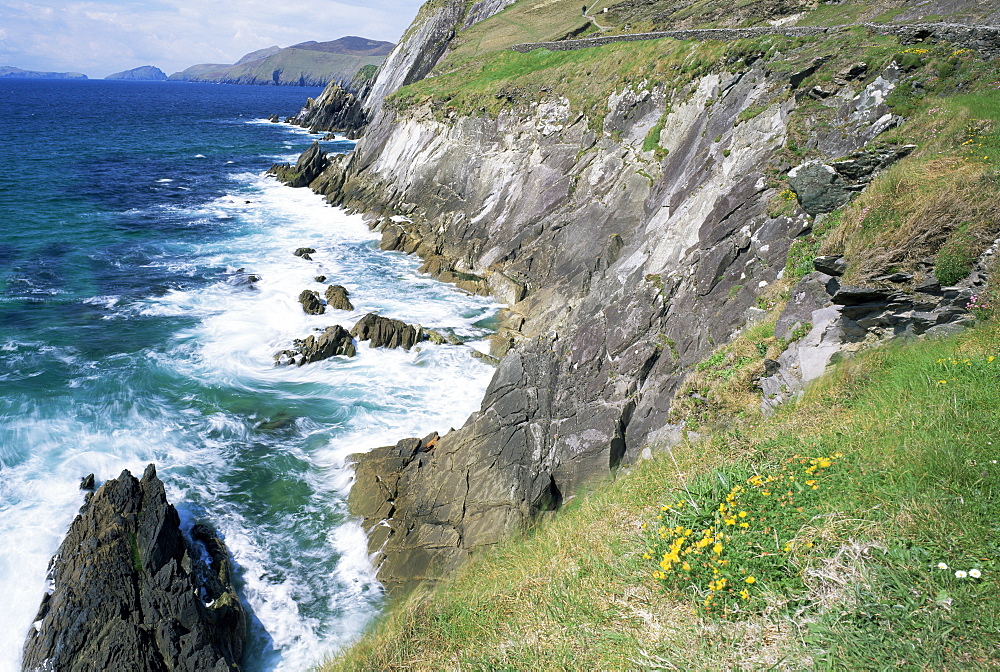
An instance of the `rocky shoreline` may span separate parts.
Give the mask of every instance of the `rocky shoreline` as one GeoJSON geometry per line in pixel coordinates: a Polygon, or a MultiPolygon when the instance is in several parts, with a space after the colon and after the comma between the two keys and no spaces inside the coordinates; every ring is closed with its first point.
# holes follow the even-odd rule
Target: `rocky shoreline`
{"type": "MultiPolygon", "coordinates": [[[[647,82],[611,95],[601,133],[563,98],[532,101],[490,114],[442,118],[426,105],[390,111],[376,94],[358,103],[367,111],[361,140],[349,155],[322,160],[318,146],[280,177],[292,175],[335,205],[366,214],[373,229],[382,232],[382,247],[421,256],[429,273],[471,291],[488,292],[507,305],[492,354],[501,360],[478,413],[427,451],[414,438],[358,456],[352,510],[363,517],[382,582],[396,589],[446,576],[470,554],[499,542],[584,485],[683,435],[683,427],[672,423],[670,400],[694,365],[759,318],[758,297],[782,278],[792,241],[810,232],[823,216],[864,189],[874,174],[911,152],[911,147],[866,147],[877,135],[903,122],[885,102],[906,74],[894,64],[874,74],[861,62],[831,73],[828,88],[800,86],[829,60],[818,57],[800,72],[784,73],[753,57],[699,78],[674,91],[647,82]],[[823,120],[804,148],[821,159],[795,164],[788,160],[789,122],[798,107],[806,102],[822,111],[823,120]],[[794,207],[776,207],[786,183],[794,207]],[[652,136],[660,153],[648,150],[652,136]]],[[[920,277],[865,302],[834,291],[811,309],[842,305],[820,331],[844,335],[842,351],[898,334],[942,331],[965,322],[964,291],[919,294],[920,277]]],[[[427,38],[464,24],[468,6],[456,0],[424,10],[397,51],[428,71],[441,57],[440,43],[427,38]]],[[[407,66],[395,71],[391,55],[373,85],[383,96],[411,79],[407,66]]],[[[773,402],[797,393],[788,380],[796,362],[780,360],[767,373],[783,377],[767,397],[773,402]]],[[[793,349],[805,356],[813,335],[793,349]]],[[[792,301],[791,312],[808,310],[792,301]]]]}

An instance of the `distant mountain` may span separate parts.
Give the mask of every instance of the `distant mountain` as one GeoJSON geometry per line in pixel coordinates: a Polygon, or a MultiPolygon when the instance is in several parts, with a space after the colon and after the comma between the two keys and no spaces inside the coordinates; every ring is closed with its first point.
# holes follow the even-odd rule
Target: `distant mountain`
{"type": "Polygon", "coordinates": [[[112,74],[105,77],[106,80],[150,81],[166,81],[167,77],[165,73],[158,68],[148,65],[112,74]]]}
{"type": "Polygon", "coordinates": [[[87,79],[86,74],[75,72],[67,72],[63,73],[55,72],[46,72],[25,70],[11,66],[0,66],[0,78],[13,79],[87,79]]]}
{"type": "Polygon", "coordinates": [[[183,71],[169,75],[171,80],[237,84],[312,86],[324,86],[332,81],[341,82],[350,81],[361,67],[380,65],[395,45],[389,42],[371,40],[359,37],[350,36],[327,42],[308,41],[285,48],[271,47],[251,52],[232,65],[204,64],[191,66],[183,71]]]}

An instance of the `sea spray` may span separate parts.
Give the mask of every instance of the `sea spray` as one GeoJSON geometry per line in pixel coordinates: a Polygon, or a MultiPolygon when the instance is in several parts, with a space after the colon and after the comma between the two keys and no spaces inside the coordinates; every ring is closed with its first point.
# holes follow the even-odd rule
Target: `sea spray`
{"type": "MultiPolygon", "coordinates": [[[[0,587],[10,605],[0,618],[0,670],[16,670],[21,646],[47,585],[44,571],[82,501],[79,478],[93,471],[100,481],[155,461],[186,526],[209,520],[223,533],[236,562],[237,581],[255,619],[247,670],[301,670],[358,635],[383,602],[368,560],[364,535],[343,504],[352,479],[348,455],[400,439],[459,426],[476,407],[493,371],[470,356],[469,347],[425,343],[410,351],[375,350],[362,343],[356,358],[339,357],[301,367],[275,367],[272,355],[313,330],[337,323],[348,327],[369,311],[454,333],[480,349],[497,305],[419,275],[417,259],[377,250],[376,237],[359,218],[330,207],[308,190],[292,190],[262,176],[275,157],[292,158],[315,138],[293,127],[261,121],[291,92],[238,87],[94,84],[90,87],[23,84],[8,127],[23,137],[7,146],[18,181],[0,176],[0,198],[13,214],[0,251],[0,587]],[[349,288],[356,309],[309,317],[295,300],[302,289],[324,289],[316,275],[349,288]],[[59,141],[64,152],[33,157],[28,147],[59,141]],[[104,123],[106,118],[131,119],[141,134],[104,123]],[[315,247],[311,263],[292,254],[296,246],[315,247]],[[40,109],[52,118],[35,119],[40,109]]],[[[332,151],[350,147],[339,140],[325,144],[332,151]]]]}

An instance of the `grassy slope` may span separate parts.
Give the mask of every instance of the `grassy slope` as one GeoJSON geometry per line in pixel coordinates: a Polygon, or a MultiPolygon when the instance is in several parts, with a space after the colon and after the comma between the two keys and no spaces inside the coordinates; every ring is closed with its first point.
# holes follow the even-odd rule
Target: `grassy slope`
{"type": "MultiPolygon", "coordinates": [[[[729,44],[639,43],[562,54],[481,52],[524,40],[529,3],[519,3],[489,22],[471,30],[435,78],[404,89],[396,100],[400,106],[433,99],[461,112],[488,113],[524,102],[514,95],[497,99],[497,92],[519,87],[530,97],[546,88],[600,114],[600,98],[621,85],[646,79],[682,83],[727,58],[760,51],[784,54],[773,66],[791,71],[823,52],[839,56],[802,86],[824,85],[844,62],[866,59],[874,73],[889,60],[908,58],[910,83],[919,82],[925,93],[903,86],[890,102],[910,120],[885,140],[916,143],[919,149],[876,181],[865,194],[826,219],[792,247],[785,285],[772,286],[760,305],[772,308],[771,320],[749,330],[698,367],[676,400],[677,417],[700,431],[703,440],[671,449],[566,504],[562,510],[523,535],[478,558],[438,591],[399,603],[357,646],[322,669],[704,669],[772,667],[973,669],[1000,666],[1000,548],[996,542],[1000,515],[1000,325],[988,314],[979,329],[952,339],[880,348],[842,364],[803,400],[763,422],[754,378],[785,344],[773,338],[773,322],[791,287],[818,251],[846,252],[854,280],[863,281],[888,264],[905,271],[929,255],[964,269],[999,231],[1000,71],[943,45],[918,54],[857,30],[828,41],[770,39],[729,44]],[[817,459],[836,455],[813,489],[807,486],[795,506],[782,507],[748,485],[735,499],[748,513],[746,534],[709,513],[752,474],[785,478],[789,469],[804,469],[793,456],[817,459]],[[732,533],[708,576],[661,563],[677,523],[732,533]],[[682,514],[660,507],[691,500],[682,514]],[[976,569],[980,578],[953,574],[976,569]],[[714,612],[703,601],[715,593],[714,612]]],[[[792,163],[811,156],[795,142],[808,134],[808,123],[823,123],[823,109],[805,104],[792,123],[792,141],[784,153],[792,163]]],[[[564,25],[551,24],[553,34],[571,24],[573,4],[565,7],[564,25]]],[[[777,197],[775,209],[795,209],[794,200],[777,197]]]]}
{"type": "Polygon", "coordinates": [[[400,606],[343,659],[323,669],[702,669],[788,667],[972,669],[1000,664],[1000,602],[997,535],[1000,516],[1000,416],[1000,357],[1000,334],[995,323],[959,338],[880,349],[842,367],[798,405],[784,409],[772,420],[713,435],[705,443],[681,445],[567,505],[561,513],[522,536],[479,558],[430,598],[416,596],[400,606]],[[741,617],[709,616],[698,610],[701,594],[665,592],[652,576],[658,564],[642,558],[651,541],[642,523],[655,524],[662,504],[701,490],[718,473],[732,473],[735,468],[771,474],[791,455],[824,455],[838,451],[845,455],[827,476],[815,516],[796,531],[801,549],[787,559],[789,570],[807,576],[799,592],[770,591],[764,580],[757,582],[764,609],[741,617]],[[954,577],[953,569],[980,569],[980,579],[954,577]]]}

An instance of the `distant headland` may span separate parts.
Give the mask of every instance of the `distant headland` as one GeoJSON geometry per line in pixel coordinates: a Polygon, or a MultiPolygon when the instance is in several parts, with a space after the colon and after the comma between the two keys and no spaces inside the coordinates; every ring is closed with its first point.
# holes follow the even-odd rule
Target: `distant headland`
{"type": "Polygon", "coordinates": [[[49,72],[26,70],[11,66],[0,66],[0,79],[74,79],[83,80],[88,79],[87,75],[77,72],[49,72]]]}
{"type": "Polygon", "coordinates": [[[167,76],[163,71],[156,67],[150,65],[147,65],[108,75],[103,79],[110,80],[139,81],[167,81],[167,76]]]}
{"type": "Polygon", "coordinates": [[[382,63],[395,45],[390,42],[378,41],[352,35],[335,40],[324,42],[307,41],[285,48],[274,46],[249,53],[234,64],[198,64],[169,76],[169,80],[198,82],[263,85],[324,86],[331,82],[346,82],[352,80],[358,71],[368,66],[373,69],[382,63]]]}

